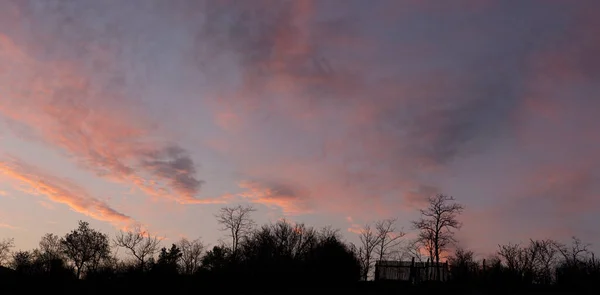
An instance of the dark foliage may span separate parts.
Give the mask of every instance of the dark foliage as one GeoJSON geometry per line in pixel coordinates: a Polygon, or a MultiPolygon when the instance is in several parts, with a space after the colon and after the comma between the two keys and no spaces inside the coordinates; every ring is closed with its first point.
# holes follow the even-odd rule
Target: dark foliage
{"type": "Polygon", "coordinates": [[[309,292],[320,294],[338,293],[349,294],[420,294],[477,292],[482,294],[567,293],[592,291],[600,280],[600,263],[580,240],[574,238],[571,245],[564,245],[551,240],[532,240],[527,244],[514,244],[500,245],[496,254],[483,260],[477,260],[475,254],[467,249],[457,248],[448,260],[450,277],[447,282],[424,281],[417,284],[395,281],[361,281],[361,264],[355,248],[343,241],[338,232],[327,228],[318,230],[301,224],[294,224],[284,220],[252,230],[241,240],[234,256],[231,246],[224,245],[214,246],[202,256],[200,267],[193,273],[182,263],[183,251],[179,243],[160,249],[156,260],[152,256],[146,261],[147,267],[141,268],[136,260],[126,263],[109,256],[106,236],[90,228],[88,224],[80,223],[78,228],[62,238],[49,234],[42,238],[39,249],[13,252],[10,268],[0,267],[0,280],[3,294],[25,294],[43,292],[59,292],[63,294],[132,294],[162,292],[173,294],[185,294],[196,293],[200,290],[217,290],[224,294],[305,294],[309,292]],[[64,243],[69,239],[70,246],[64,243]]]}

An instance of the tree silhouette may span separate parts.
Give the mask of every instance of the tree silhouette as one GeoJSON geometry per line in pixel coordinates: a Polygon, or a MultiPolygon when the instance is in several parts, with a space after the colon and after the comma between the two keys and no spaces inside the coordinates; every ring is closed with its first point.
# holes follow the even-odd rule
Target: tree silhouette
{"type": "Polygon", "coordinates": [[[13,254],[13,258],[11,264],[11,268],[15,270],[18,273],[24,275],[30,275],[34,273],[33,267],[34,263],[34,256],[31,252],[27,251],[18,251],[13,254]]]}
{"type": "Polygon", "coordinates": [[[154,270],[158,272],[163,275],[174,275],[178,273],[178,263],[182,256],[181,250],[177,246],[176,244],[172,244],[172,246],[168,249],[164,247],[160,251],[158,259],[154,270]]]}
{"type": "Polygon", "coordinates": [[[61,244],[60,237],[52,233],[48,233],[43,236],[40,240],[39,244],[39,248],[35,250],[36,261],[40,264],[41,271],[48,273],[50,273],[56,270],[59,271],[64,271],[64,253],[61,244]]]}
{"type": "Polygon", "coordinates": [[[392,251],[398,247],[402,238],[406,234],[402,231],[396,231],[395,224],[397,219],[385,219],[375,223],[375,228],[378,239],[378,244],[375,249],[375,254],[377,254],[379,261],[386,259],[390,255],[392,251]]]}
{"type": "Polygon", "coordinates": [[[338,286],[351,283],[360,280],[361,276],[361,266],[358,258],[349,246],[342,241],[338,231],[333,231],[326,229],[322,229],[317,236],[317,242],[307,255],[307,259],[308,271],[311,273],[310,280],[316,284],[334,284],[338,286]]]}
{"type": "Polygon", "coordinates": [[[194,274],[197,271],[201,264],[201,260],[204,253],[205,247],[203,243],[200,239],[190,240],[183,238],[177,243],[178,247],[181,251],[181,260],[180,258],[182,272],[185,274],[190,275],[194,274]]]}
{"type": "Polygon", "coordinates": [[[419,231],[419,238],[425,246],[429,248],[430,256],[435,259],[436,265],[436,274],[438,281],[440,278],[440,269],[439,265],[440,255],[451,244],[455,241],[454,236],[453,229],[459,229],[461,225],[457,218],[460,213],[464,210],[463,206],[454,202],[455,200],[452,196],[448,196],[443,194],[439,194],[428,198],[428,208],[420,210],[421,215],[420,219],[413,221],[413,227],[419,231]]]}
{"type": "Polygon", "coordinates": [[[473,251],[458,247],[455,251],[453,255],[449,257],[450,271],[451,276],[453,281],[461,284],[465,284],[473,281],[476,277],[478,270],[478,264],[474,258],[475,255],[473,251]]]}
{"type": "Polygon", "coordinates": [[[100,264],[102,260],[108,258],[110,255],[110,248],[108,236],[89,227],[89,223],[80,220],[78,228],[65,235],[60,241],[63,252],[72,263],[76,270],[76,277],[80,278],[83,273],[87,271],[94,271],[100,264]]]}
{"type": "Polygon", "coordinates": [[[206,253],[202,258],[202,263],[201,268],[207,270],[216,272],[221,271],[227,268],[230,254],[230,250],[222,246],[214,246],[212,250],[206,252],[206,253]]]}
{"type": "Polygon", "coordinates": [[[0,243],[0,266],[1,266],[5,265],[8,261],[10,257],[10,251],[13,246],[14,248],[14,239],[10,238],[6,239],[3,239],[0,243]]]}
{"type": "Polygon", "coordinates": [[[228,235],[231,239],[231,251],[234,257],[236,256],[240,243],[251,231],[254,228],[255,224],[251,217],[251,213],[257,210],[250,205],[244,206],[239,205],[234,207],[227,207],[221,208],[219,213],[215,215],[218,223],[222,226],[221,231],[228,231],[228,235]]]}
{"type": "Polygon", "coordinates": [[[571,237],[572,242],[570,247],[566,245],[557,243],[557,249],[560,253],[564,259],[564,263],[568,265],[576,265],[583,261],[587,256],[590,252],[588,248],[590,244],[584,244],[580,239],[576,237],[571,237]]]}
{"type": "Polygon", "coordinates": [[[423,247],[422,240],[418,238],[416,239],[411,240],[403,247],[404,251],[402,254],[403,256],[407,256],[412,259],[413,258],[418,262],[423,262],[424,258],[424,256],[422,252],[423,247]]]}
{"type": "Polygon", "coordinates": [[[161,240],[156,236],[151,235],[150,233],[142,229],[140,225],[136,225],[134,228],[128,231],[120,231],[116,236],[114,242],[117,247],[121,247],[126,249],[130,255],[134,257],[137,261],[138,268],[143,271],[146,265],[148,259],[153,257],[157,251],[161,240]]]}
{"type": "Polygon", "coordinates": [[[361,266],[361,277],[364,281],[368,280],[369,275],[375,261],[374,260],[375,249],[380,245],[380,237],[376,231],[372,229],[370,224],[366,224],[360,231],[359,235],[359,239],[361,244],[358,248],[358,258],[360,262],[361,266]]]}

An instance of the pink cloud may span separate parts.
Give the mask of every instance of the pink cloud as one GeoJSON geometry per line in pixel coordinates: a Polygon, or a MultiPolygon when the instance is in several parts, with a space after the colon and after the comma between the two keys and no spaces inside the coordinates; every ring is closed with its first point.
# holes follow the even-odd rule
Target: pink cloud
{"type": "Polygon", "coordinates": [[[5,223],[0,223],[0,228],[4,228],[12,230],[17,230],[21,228],[5,223]]]}
{"type": "Polygon", "coordinates": [[[39,201],[38,204],[39,204],[43,207],[49,210],[53,210],[56,208],[53,205],[47,202],[43,201],[39,201]]]}
{"type": "Polygon", "coordinates": [[[309,198],[308,191],[299,188],[287,183],[279,182],[244,181],[243,181],[238,185],[243,191],[235,195],[252,202],[272,207],[280,207],[285,214],[296,215],[296,214],[309,213],[312,211],[309,198]]]}
{"type": "MultiPolygon", "coordinates": [[[[123,88],[113,82],[122,79],[116,71],[110,79],[101,78],[89,72],[75,61],[57,60],[40,61],[29,55],[37,49],[30,47],[21,48],[7,36],[0,34],[0,62],[5,65],[0,73],[0,83],[12,86],[0,91],[0,114],[9,120],[11,126],[19,126],[29,130],[30,136],[64,152],[81,167],[89,170],[104,178],[134,186],[150,196],[174,199],[181,203],[198,203],[197,195],[203,182],[196,177],[196,165],[187,151],[178,145],[160,137],[153,126],[155,123],[134,109],[140,109],[140,102],[125,96],[123,88]]],[[[110,54],[90,45],[91,58],[104,64],[110,54]]]]}
{"type": "Polygon", "coordinates": [[[122,226],[135,221],[132,218],[112,208],[106,203],[89,195],[82,189],[64,179],[60,179],[49,175],[15,158],[0,161],[0,174],[15,184],[23,185],[17,188],[25,188],[25,192],[31,194],[42,195],[46,197],[51,201],[57,203],[65,204],[73,210],[98,220],[109,222],[117,226],[122,226]]]}
{"type": "MultiPolygon", "coordinates": [[[[268,179],[272,176],[301,185],[311,192],[305,195],[316,211],[351,214],[359,219],[393,215],[420,207],[426,197],[446,189],[439,184],[451,182],[459,174],[464,161],[478,155],[492,157],[503,148],[515,154],[501,153],[507,157],[524,157],[524,161],[510,173],[532,175],[522,183],[515,183],[503,197],[494,191],[482,196],[468,194],[469,188],[480,186],[465,179],[461,192],[469,196],[461,200],[499,198],[495,200],[475,202],[486,209],[474,206],[465,218],[480,235],[497,230],[508,233],[505,218],[522,221],[530,213],[517,209],[524,202],[548,202],[553,209],[539,215],[537,228],[542,228],[551,211],[567,205],[567,195],[576,194],[592,209],[591,200],[599,190],[586,184],[596,173],[593,168],[579,164],[593,156],[598,147],[593,127],[598,125],[596,103],[592,101],[597,88],[573,93],[574,85],[588,84],[597,72],[598,25],[593,17],[583,15],[578,21],[561,23],[567,30],[564,36],[542,34],[561,17],[576,10],[556,2],[542,12],[528,10],[517,16],[527,22],[527,29],[507,24],[501,14],[514,11],[514,7],[491,1],[462,1],[460,6],[417,2],[400,5],[408,19],[412,11],[441,18],[437,24],[455,28],[442,34],[426,25],[417,37],[406,31],[408,41],[397,35],[397,40],[383,40],[360,34],[351,21],[343,18],[319,22],[319,6],[307,9],[295,4],[260,10],[248,18],[238,18],[251,31],[212,32],[220,37],[213,43],[210,34],[201,39],[204,45],[238,58],[241,82],[219,88],[219,102],[214,104],[215,114],[225,113],[241,122],[240,127],[210,140],[213,148],[238,163],[240,172],[246,179],[268,179]],[[466,26],[458,19],[465,14],[477,20],[478,25],[466,26]],[[481,16],[496,10],[503,11],[488,19],[481,16]],[[490,221],[477,221],[489,215],[490,221]]],[[[235,18],[253,9],[243,6],[215,11],[215,17],[226,15],[235,18]]],[[[383,21],[382,30],[404,22],[396,16],[383,21]]],[[[561,214],[576,218],[564,207],[561,214]]],[[[288,198],[290,202],[302,202],[306,200],[288,198]]],[[[491,159],[490,166],[503,159],[491,159]]]]}

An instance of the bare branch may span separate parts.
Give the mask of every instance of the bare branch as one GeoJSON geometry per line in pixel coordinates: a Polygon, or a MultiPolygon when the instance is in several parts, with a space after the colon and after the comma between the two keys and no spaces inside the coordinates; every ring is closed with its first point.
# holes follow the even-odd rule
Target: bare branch
{"type": "Polygon", "coordinates": [[[10,238],[6,239],[3,239],[0,243],[0,266],[1,266],[7,263],[10,257],[10,253],[11,253],[10,249],[15,246],[14,245],[14,239],[10,238]]]}
{"type": "MultiPolygon", "coordinates": [[[[428,198],[428,207],[420,210],[421,218],[413,222],[413,228],[419,230],[419,238],[421,245],[427,249],[430,255],[431,260],[435,260],[436,264],[439,265],[440,257],[441,253],[447,250],[448,246],[455,242],[453,229],[460,229],[462,225],[458,220],[458,216],[463,212],[464,208],[461,204],[455,203],[455,199],[451,196],[439,194],[428,198]]],[[[437,266],[437,276],[440,277],[440,270],[437,266]]]]}
{"type": "Polygon", "coordinates": [[[133,229],[125,232],[121,231],[117,235],[114,242],[117,247],[121,247],[127,249],[130,255],[134,257],[138,262],[138,266],[143,269],[148,259],[154,257],[154,255],[158,250],[161,239],[156,236],[154,236],[142,229],[140,225],[136,225],[133,229]]]}
{"type": "Polygon", "coordinates": [[[183,273],[190,275],[194,274],[200,266],[202,257],[204,253],[205,247],[203,243],[200,239],[190,240],[183,238],[178,242],[178,246],[182,253],[181,260],[183,273]]]}
{"type": "Polygon", "coordinates": [[[396,231],[395,225],[396,219],[387,219],[376,222],[375,227],[377,233],[376,233],[379,243],[375,250],[375,251],[378,256],[378,260],[384,260],[387,256],[392,254],[391,251],[397,248],[401,241],[401,238],[405,236],[405,233],[402,231],[396,231]]]}
{"type": "Polygon", "coordinates": [[[370,224],[366,224],[361,230],[359,236],[360,241],[361,245],[358,249],[358,256],[361,264],[362,274],[361,273],[362,279],[366,281],[375,262],[375,259],[373,259],[374,252],[377,247],[380,243],[380,238],[376,231],[372,229],[370,224]]]}
{"type": "Polygon", "coordinates": [[[232,243],[231,248],[233,254],[236,254],[240,244],[247,236],[255,226],[255,222],[251,218],[251,214],[257,210],[250,205],[244,206],[239,205],[234,207],[227,207],[221,208],[220,212],[215,215],[218,223],[222,225],[221,231],[229,231],[228,235],[231,239],[232,243]]]}

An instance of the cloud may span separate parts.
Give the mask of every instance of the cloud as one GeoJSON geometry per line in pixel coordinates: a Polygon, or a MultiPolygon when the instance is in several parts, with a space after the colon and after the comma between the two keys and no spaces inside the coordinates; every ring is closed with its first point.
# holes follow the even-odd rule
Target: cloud
{"type": "MultiPolygon", "coordinates": [[[[14,86],[0,95],[0,113],[11,120],[13,128],[61,149],[84,167],[113,180],[132,184],[153,196],[174,198],[183,203],[222,203],[239,197],[299,214],[306,212],[337,213],[360,220],[402,214],[419,206],[427,196],[440,192],[454,195],[468,206],[464,217],[479,236],[491,232],[530,231],[523,226],[534,204],[543,210],[533,218],[537,228],[546,228],[555,214],[575,221],[595,208],[599,140],[594,127],[598,125],[599,38],[596,1],[579,1],[576,5],[555,0],[542,7],[528,2],[460,1],[460,5],[414,1],[368,5],[360,1],[258,1],[181,1],[167,7],[149,1],[142,5],[114,6],[106,3],[57,5],[50,1],[23,8],[36,30],[28,39],[2,25],[0,83],[14,86]],[[184,112],[193,106],[206,111],[218,129],[194,134],[234,165],[241,192],[218,198],[195,199],[202,185],[192,158],[181,143],[164,140],[159,125],[169,119],[161,112],[151,119],[145,112],[142,84],[130,82],[140,77],[123,70],[136,58],[145,66],[132,71],[148,73],[153,60],[162,60],[183,73],[172,80],[199,92],[194,104],[169,96],[184,112]],[[185,56],[184,66],[162,56],[185,56]],[[130,17],[142,9],[144,17],[130,17]],[[588,205],[571,203],[571,197],[588,205]]],[[[19,12],[1,19],[5,22],[18,20],[19,12]]],[[[190,119],[190,125],[206,127],[190,119]]]]}
{"type": "Polygon", "coordinates": [[[309,198],[309,192],[293,185],[289,183],[274,181],[242,181],[239,185],[239,187],[244,190],[236,195],[252,202],[257,203],[271,207],[276,207],[281,208],[284,213],[292,215],[311,212],[311,206],[309,198]]]}
{"type": "Polygon", "coordinates": [[[359,235],[363,233],[363,227],[357,224],[353,224],[346,230],[349,232],[359,235]]]}
{"type": "Polygon", "coordinates": [[[196,202],[203,181],[197,178],[196,164],[189,153],[177,143],[170,142],[156,130],[156,122],[143,115],[141,101],[129,97],[125,90],[125,78],[122,73],[111,68],[111,50],[98,47],[95,43],[90,43],[85,58],[100,67],[90,71],[83,61],[76,59],[63,59],[58,56],[51,56],[40,59],[36,57],[48,51],[42,44],[32,43],[17,44],[13,39],[0,31],[0,61],[3,65],[0,75],[0,84],[11,85],[0,90],[0,115],[22,136],[41,141],[63,152],[82,167],[102,177],[137,187],[151,196],[170,198],[182,203],[196,202]]]}
{"type": "Polygon", "coordinates": [[[47,202],[43,201],[39,201],[38,204],[39,204],[43,207],[49,210],[53,210],[56,208],[53,205],[47,202]]]}
{"type": "MultiPolygon", "coordinates": [[[[331,7],[321,2],[286,2],[268,6],[266,1],[256,5],[213,4],[205,21],[207,25],[198,35],[197,51],[204,57],[202,67],[211,73],[205,77],[215,87],[215,122],[224,126],[225,135],[211,139],[212,146],[237,163],[242,177],[264,179],[273,175],[311,189],[307,197],[317,211],[350,214],[362,220],[376,216],[397,215],[402,208],[413,210],[422,204],[422,199],[439,192],[453,194],[482,219],[489,211],[499,218],[496,222],[480,223],[488,232],[502,226],[502,215],[509,215],[522,223],[530,214],[514,207],[535,203],[554,208],[576,220],[576,206],[568,202],[573,194],[590,206],[600,190],[591,184],[597,178],[594,166],[580,165],[595,154],[599,144],[593,126],[598,126],[597,79],[598,24],[589,13],[598,5],[587,1],[580,6],[554,2],[544,7],[524,3],[517,5],[492,1],[473,10],[458,6],[405,4],[411,12],[395,18],[380,18],[357,2],[336,6],[336,14],[325,12],[331,7]],[[231,57],[240,73],[232,80],[222,79],[220,58],[231,57]],[[486,189],[466,176],[485,177],[487,173],[508,188],[486,189]],[[517,163],[502,173],[492,171],[503,162],[517,163]],[[547,177],[562,179],[549,185],[547,177]]],[[[547,212],[539,215],[540,223],[553,215],[547,212]]]]}
{"type": "Polygon", "coordinates": [[[8,196],[8,193],[4,191],[0,190],[0,196],[4,197],[8,196]]]}
{"type": "Polygon", "coordinates": [[[106,203],[89,195],[82,189],[66,180],[49,175],[13,157],[7,160],[0,160],[0,173],[5,177],[23,186],[19,188],[27,193],[46,196],[52,202],[64,204],[73,210],[79,213],[84,214],[98,220],[109,222],[117,226],[121,226],[135,221],[132,218],[112,208],[106,203]]]}
{"type": "Polygon", "coordinates": [[[4,228],[12,230],[18,230],[22,228],[18,227],[5,223],[0,223],[0,228],[4,228]]]}
{"type": "MultiPolygon", "coordinates": [[[[412,62],[401,56],[388,61],[382,59],[393,58],[386,48],[399,48],[404,40],[371,40],[367,32],[361,32],[356,25],[369,17],[354,19],[346,16],[325,20],[319,12],[326,7],[315,1],[278,2],[274,6],[265,1],[258,5],[237,5],[233,7],[220,3],[210,7],[203,30],[199,32],[197,49],[205,58],[202,65],[209,69],[218,69],[214,55],[233,56],[242,74],[236,83],[226,84],[217,73],[211,80],[219,88],[215,119],[217,124],[231,126],[229,118],[235,118],[237,129],[225,128],[230,135],[215,141],[223,154],[235,158],[243,174],[253,177],[266,177],[273,174],[311,188],[310,198],[317,199],[320,208],[339,209],[337,198],[348,200],[339,210],[363,210],[366,206],[383,213],[392,213],[384,203],[406,206],[413,202],[414,192],[424,187],[431,187],[430,191],[438,191],[434,184],[422,179],[421,173],[436,173],[460,159],[483,151],[510,134],[513,128],[511,117],[520,106],[522,63],[535,48],[519,47],[512,49],[513,58],[506,57],[507,53],[492,49],[470,56],[460,68],[454,65],[440,66],[434,61],[463,57],[461,51],[469,48],[453,48],[455,41],[481,37],[485,46],[497,43],[496,37],[504,38],[503,42],[515,42],[530,35],[507,36],[494,29],[501,19],[485,22],[471,34],[460,31],[446,37],[435,31],[424,31],[432,40],[441,40],[430,44],[417,44],[426,48],[412,62]],[[365,47],[333,42],[338,35],[362,44],[376,41],[374,52],[361,52],[365,47]],[[408,76],[397,72],[399,67],[415,68],[419,62],[423,64],[408,76]]],[[[372,32],[380,29],[387,24],[375,22],[372,32]]],[[[456,22],[452,17],[443,21],[456,22]]]]}

